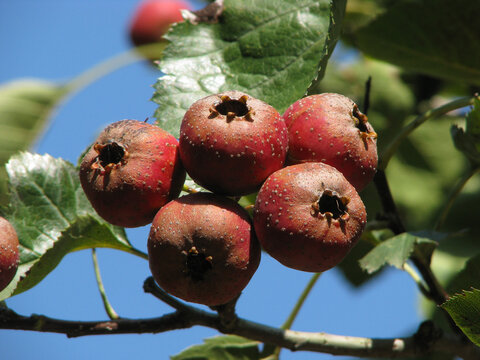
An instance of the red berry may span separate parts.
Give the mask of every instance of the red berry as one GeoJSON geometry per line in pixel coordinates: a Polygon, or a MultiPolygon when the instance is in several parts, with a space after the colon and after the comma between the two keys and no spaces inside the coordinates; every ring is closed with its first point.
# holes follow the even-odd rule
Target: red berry
{"type": "Polygon", "coordinates": [[[299,270],[314,272],[321,272],[336,266],[357,242],[366,224],[366,212],[362,201],[355,189],[337,169],[322,163],[308,162],[286,167],[272,174],[263,185],[258,194],[254,209],[254,225],[257,236],[265,251],[284,265],[299,270]]]}
{"type": "Polygon", "coordinates": [[[189,3],[181,0],[147,0],[141,2],[136,10],[130,25],[130,36],[133,43],[137,46],[158,42],[160,41],[172,23],[184,21],[183,20],[180,9],[190,9],[189,3]]]}
{"type": "Polygon", "coordinates": [[[309,161],[326,163],[338,169],[359,192],[372,180],[376,170],[378,159],[376,141],[377,136],[365,115],[361,113],[356,104],[351,100],[343,95],[331,93],[313,95],[299,100],[290,106],[283,115],[289,131],[289,151],[287,157],[287,163],[292,164],[309,161]]]}
{"type": "Polygon", "coordinates": [[[16,231],[10,223],[4,218],[0,216],[0,291],[7,287],[7,286],[15,276],[18,266],[19,258],[19,243],[16,231]]]}
{"type": "Polygon", "coordinates": [[[270,174],[281,168],[284,164],[288,147],[288,137],[285,122],[274,108],[264,102],[239,91],[230,91],[223,93],[209,96],[197,101],[188,109],[181,124],[179,144],[180,148],[180,155],[188,174],[198,183],[211,191],[228,195],[244,195],[256,191],[270,174]]]}
{"type": "Polygon", "coordinates": [[[149,234],[148,247],[150,269],[157,283],[166,291],[173,295],[188,301],[213,306],[224,304],[237,297],[248,283],[259,265],[260,257],[260,248],[254,234],[248,213],[239,205],[231,199],[209,193],[195,193],[172,201],[162,208],[155,217],[149,234]]]}
{"type": "Polygon", "coordinates": [[[151,222],[157,211],[166,203],[179,195],[185,180],[185,172],[179,160],[178,141],[170,134],[156,126],[135,120],[121,120],[106,127],[83,158],[80,169],[80,178],[83,189],[87,197],[99,215],[112,224],[127,227],[136,227],[145,225],[151,222]]]}

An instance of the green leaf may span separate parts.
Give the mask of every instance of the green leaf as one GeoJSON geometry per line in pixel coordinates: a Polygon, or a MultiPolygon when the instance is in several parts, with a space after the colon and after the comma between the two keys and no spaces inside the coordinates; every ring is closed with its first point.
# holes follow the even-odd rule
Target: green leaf
{"type": "Polygon", "coordinates": [[[383,242],[378,245],[364,257],[359,261],[361,268],[369,273],[372,273],[378,270],[385,265],[388,264],[396,267],[402,270],[404,265],[412,253],[415,251],[422,256],[425,261],[429,263],[432,254],[437,244],[436,242],[428,238],[418,236],[413,233],[404,233],[393,237],[383,242]]]}
{"type": "Polygon", "coordinates": [[[400,0],[379,16],[353,34],[353,41],[364,53],[381,60],[418,72],[438,77],[480,85],[480,69],[478,61],[480,57],[480,50],[477,39],[480,38],[480,24],[477,18],[480,8],[479,1],[463,0],[400,0]]]}
{"type": "Polygon", "coordinates": [[[458,326],[467,336],[470,340],[478,346],[480,346],[480,290],[474,289],[471,291],[465,291],[452,297],[443,304],[441,305],[450,315],[458,326]]]}
{"type": "Polygon", "coordinates": [[[192,346],[181,352],[181,353],[171,357],[171,360],[212,360],[216,359],[229,360],[255,360],[260,359],[260,353],[258,345],[258,342],[237,336],[228,335],[226,336],[218,336],[211,338],[205,339],[203,344],[192,346]]]}
{"type": "Polygon", "coordinates": [[[10,157],[19,151],[28,149],[43,130],[50,114],[59,101],[66,92],[66,89],[62,86],[48,82],[34,79],[23,79],[9,82],[0,86],[0,203],[6,203],[7,181],[7,177],[4,166],[10,157]]]}
{"type": "Polygon", "coordinates": [[[155,116],[161,127],[177,136],[183,115],[193,102],[208,95],[229,90],[243,91],[268,103],[281,112],[304,94],[314,78],[321,78],[327,62],[338,39],[345,7],[345,0],[336,1],[322,0],[249,0],[243,1],[225,0],[225,9],[219,23],[193,25],[187,22],[175,25],[167,37],[171,42],[164,52],[164,56],[160,64],[160,70],[166,75],[159,79],[155,86],[156,90],[153,100],[159,104],[155,116]]]}
{"type": "Polygon", "coordinates": [[[48,155],[41,156],[29,153],[22,153],[12,157],[6,166],[9,178],[10,200],[5,216],[12,224],[16,230],[20,241],[20,259],[19,268],[14,279],[4,291],[0,292],[0,300],[27,290],[34,286],[53,270],[67,253],[83,249],[97,247],[108,247],[135,253],[127,239],[123,229],[109,224],[102,220],[93,209],[84,194],[80,184],[77,171],[73,165],[61,159],[55,159],[48,155]]]}

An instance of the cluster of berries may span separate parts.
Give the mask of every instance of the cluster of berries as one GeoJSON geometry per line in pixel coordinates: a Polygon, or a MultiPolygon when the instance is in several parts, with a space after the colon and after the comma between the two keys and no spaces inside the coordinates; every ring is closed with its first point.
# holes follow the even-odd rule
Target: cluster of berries
{"type": "Polygon", "coordinates": [[[330,93],[309,96],[292,104],[282,117],[271,105],[238,91],[231,91],[199,99],[187,110],[181,124],[179,141],[157,126],[134,120],[124,120],[109,125],[86,154],[80,166],[80,180],[86,195],[100,216],[112,224],[127,227],[135,227],[152,223],[148,243],[150,269],[157,283],[168,292],[185,300],[212,306],[224,304],[238,296],[251,279],[260,262],[261,248],[284,265],[299,270],[317,272],[328,270],[339,263],[359,239],[366,223],[366,211],[358,192],[372,180],[377,166],[376,133],[353,101],[342,95],[330,93]],[[211,192],[192,193],[179,198],[187,173],[197,183],[211,192]],[[252,217],[234,199],[258,191],[252,217]]]}

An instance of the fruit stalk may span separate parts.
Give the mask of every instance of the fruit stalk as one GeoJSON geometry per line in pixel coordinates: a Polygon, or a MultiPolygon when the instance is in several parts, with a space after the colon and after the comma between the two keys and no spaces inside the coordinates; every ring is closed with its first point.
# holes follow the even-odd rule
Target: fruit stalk
{"type": "MultiPolygon", "coordinates": [[[[290,329],[300,310],[311,291],[322,273],[314,273],[311,277],[309,281],[306,286],[302,292],[290,314],[284,323],[280,328],[286,330],[290,329]]],[[[279,355],[281,351],[282,347],[276,347],[273,352],[273,359],[279,359],[279,355]]]]}
{"type": "Polygon", "coordinates": [[[92,257],[97,284],[102,300],[105,310],[110,319],[115,320],[113,319],[118,319],[120,318],[110,303],[106,294],[105,290],[101,276],[95,247],[92,250],[92,257]]]}

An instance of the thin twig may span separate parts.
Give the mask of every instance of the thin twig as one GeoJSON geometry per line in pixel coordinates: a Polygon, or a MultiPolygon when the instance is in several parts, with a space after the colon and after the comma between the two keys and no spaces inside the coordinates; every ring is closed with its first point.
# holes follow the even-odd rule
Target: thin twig
{"type": "Polygon", "coordinates": [[[372,82],[372,78],[373,77],[369,76],[365,84],[365,91],[363,103],[363,112],[366,116],[367,115],[369,110],[370,104],[370,98],[372,82]]]}
{"type": "Polygon", "coordinates": [[[419,289],[425,297],[430,298],[430,294],[429,291],[426,286],[421,277],[413,267],[411,267],[409,263],[405,263],[403,266],[403,270],[414,280],[417,285],[419,289]]]}
{"type": "Polygon", "coordinates": [[[389,228],[396,234],[400,234],[405,232],[405,228],[397,210],[397,208],[392,196],[388,182],[384,170],[379,169],[375,175],[373,181],[379,195],[383,210],[383,215],[389,224],[389,228]]]}

